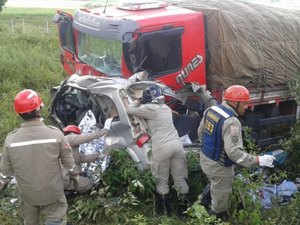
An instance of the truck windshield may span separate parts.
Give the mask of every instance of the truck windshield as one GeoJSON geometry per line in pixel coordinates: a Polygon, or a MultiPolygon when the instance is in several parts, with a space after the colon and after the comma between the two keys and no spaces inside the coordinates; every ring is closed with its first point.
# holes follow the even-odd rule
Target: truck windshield
{"type": "Polygon", "coordinates": [[[79,46],[78,47],[78,55],[80,60],[85,63],[91,66],[97,70],[110,76],[121,76],[121,70],[122,48],[122,43],[121,41],[101,39],[100,38],[85,34],[86,33],[79,32],[78,39],[79,46]]]}

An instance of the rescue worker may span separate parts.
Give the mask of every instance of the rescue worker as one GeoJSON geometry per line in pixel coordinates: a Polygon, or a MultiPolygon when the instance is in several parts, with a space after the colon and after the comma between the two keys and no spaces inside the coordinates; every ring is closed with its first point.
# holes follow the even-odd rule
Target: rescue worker
{"type": "MultiPolygon", "coordinates": [[[[77,167],[79,170],[81,167],[81,163],[85,163],[94,162],[100,159],[100,160],[104,159],[107,155],[97,153],[84,155],[85,154],[80,154],[79,149],[79,145],[82,144],[87,143],[102,136],[107,134],[111,127],[112,118],[108,118],[105,122],[103,129],[92,132],[91,133],[81,134],[81,131],[79,127],[74,125],[70,125],[66,126],[63,130],[66,140],[72,148],[73,157],[77,167]]],[[[64,176],[64,187],[65,191],[75,191],[75,190],[79,193],[83,193],[89,191],[92,187],[92,181],[88,177],[80,176],[79,174],[79,179],[78,186],[75,188],[73,182],[70,182],[69,176],[64,176]]]]}
{"type": "Polygon", "coordinates": [[[136,100],[133,104],[129,104],[127,108],[127,113],[131,115],[146,119],[148,129],[148,133],[151,139],[152,149],[152,158],[151,169],[153,176],[157,179],[156,188],[158,205],[162,208],[164,214],[170,215],[171,211],[169,195],[169,175],[171,172],[175,187],[179,197],[179,205],[178,212],[180,216],[187,206],[187,200],[186,195],[189,191],[189,187],[186,181],[188,173],[185,153],[184,150],[183,145],[173,124],[171,109],[164,103],[164,97],[159,86],[153,85],[148,87],[138,96],[134,96],[141,100],[136,100]]]}
{"type": "Polygon", "coordinates": [[[20,199],[20,209],[26,225],[35,225],[40,224],[40,216],[43,215],[46,221],[46,225],[62,225],[67,211],[67,202],[64,194],[63,185],[63,177],[61,164],[68,170],[70,176],[74,182],[77,182],[77,177],[76,166],[73,159],[71,148],[65,140],[63,133],[58,129],[52,126],[46,126],[43,121],[40,110],[43,106],[42,100],[34,90],[27,89],[18,93],[14,99],[14,110],[21,116],[24,121],[19,129],[17,129],[8,134],[5,140],[1,162],[1,170],[2,176],[10,177],[15,176],[17,183],[20,199]]]}
{"type": "Polygon", "coordinates": [[[205,112],[198,129],[198,136],[201,143],[202,141],[202,148],[200,154],[200,164],[203,171],[207,176],[210,182],[211,208],[208,212],[212,215],[215,215],[219,218],[226,220],[228,215],[227,211],[229,208],[229,198],[232,191],[232,183],[234,175],[234,165],[238,164],[245,167],[249,167],[257,165],[264,167],[274,167],[273,162],[276,158],[270,155],[256,156],[247,153],[243,151],[242,128],[238,117],[243,115],[248,106],[247,104],[250,99],[249,91],[245,87],[238,85],[233,85],[226,89],[224,96],[224,100],[222,104],[208,108],[205,112]]]}

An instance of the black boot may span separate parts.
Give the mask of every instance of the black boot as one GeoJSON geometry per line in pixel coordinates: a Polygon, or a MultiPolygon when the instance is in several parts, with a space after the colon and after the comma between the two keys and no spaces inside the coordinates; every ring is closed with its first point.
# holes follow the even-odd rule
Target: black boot
{"type": "Polygon", "coordinates": [[[226,211],[219,213],[217,213],[211,209],[208,211],[208,214],[212,216],[216,216],[217,219],[221,219],[221,220],[226,222],[227,220],[228,222],[229,216],[227,211],[226,211]]]}
{"type": "Polygon", "coordinates": [[[209,207],[211,203],[212,197],[211,199],[210,188],[210,184],[207,184],[203,190],[202,195],[202,196],[200,204],[205,207],[206,210],[209,210],[209,207]]]}
{"type": "Polygon", "coordinates": [[[171,211],[170,200],[169,194],[159,195],[161,194],[156,194],[156,210],[155,210],[157,215],[165,215],[169,216],[171,215],[171,211]]]}
{"type": "Polygon", "coordinates": [[[178,202],[177,213],[178,217],[182,218],[182,219],[186,218],[186,214],[187,208],[191,206],[191,204],[186,195],[187,194],[179,194],[178,197],[178,202]]]}

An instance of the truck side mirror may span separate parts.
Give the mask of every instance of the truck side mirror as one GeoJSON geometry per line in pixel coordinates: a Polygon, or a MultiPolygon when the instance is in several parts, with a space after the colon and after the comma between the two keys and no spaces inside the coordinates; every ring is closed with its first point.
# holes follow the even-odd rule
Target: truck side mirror
{"type": "Polygon", "coordinates": [[[61,16],[58,14],[56,14],[52,19],[52,20],[54,23],[58,23],[61,19],[61,16]]]}

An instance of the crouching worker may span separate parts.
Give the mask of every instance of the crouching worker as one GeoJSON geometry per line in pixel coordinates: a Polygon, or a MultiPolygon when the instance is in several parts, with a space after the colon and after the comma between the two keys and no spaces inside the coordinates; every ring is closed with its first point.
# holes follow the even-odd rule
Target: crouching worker
{"type": "Polygon", "coordinates": [[[42,120],[40,111],[43,105],[42,101],[35,91],[27,89],[17,94],[14,99],[14,111],[21,116],[24,121],[19,129],[17,129],[8,134],[5,140],[1,162],[1,172],[2,177],[10,177],[15,176],[17,183],[19,193],[20,209],[26,225],[35,225],[40,224],[40,216],[43,215],[46,221],[46,225],[62,225],[68,207],[63,187],[63,180],[62,165],[73,177],[76,182],[76,167],[72,155],[72,150],[66,141],[62,132],[57,128],[50,126],[46,126],[42,120]]]}
{"type": "Polygon", "coordinates": [[[146,119],[148,129],[148,133],[151,139],[152,151],[152,158],[151,169],[153,176],[157,179],[156,187],[158,208],[155,211],[160,214],[165,213],[166,215],[170,215],[171,211],[169,195],[169,174],[171,173],[179,198],[179,203],[178,212],[180,217],[187,208],[187,204],[188,202],[186,196],[189,190],[189,188],[186,181],[188,173],[185,152],[177,131],[173,124],[172,111],[164,102],[164,97],[159,86],[153,85],[146,88],[143,92],[141,91],[139,96],[135,96],[137,100],[134,101],[134,103],[127,106],[127,113],[131,115],[146,119]]]}
{"type": "MultiPolygon", "coordinates": [[[[82,144],[87,143],[104,135],[107,134],[111,126],[112,118],[110,118],[105,121],[104,128],[100,130],[95,131],[91,133],[81,134],[80,128],[74,125],[70,125],[64,128],[63,131],[65,135],[66,140],[72,148],[73,157],[78,169],[81,167],[81,163],[85,163],[94,162],[105,157],[105,155],[97,153],[95,154],[91,154],[83,155],[85,154],[80,154],[79,149],[79,145],[82,144]]],[[[71,182],[70,177],[65,172],[64,181],[64,191],[75,191],[79,193],[83,193],[87,192],[91,189],[93,185],[91,180],[87,177],[82,176],[78,176],[79,179],[77,188],[75,187],[73,182],[71,182]]]]}
{"type": "MultiPolygon", "coordinates": [[[[205,111],[198,130],[198,136],[201,143],[202,141],[202,148],[200,154],[200,164],[203,171],[210,181],[211,208],[208,212],[212,215],[214,215],[226,221],[228,216],[227,212],[229,208],[229,199],[232,192],[232,183],[235,172],[234,171],[235,163],[245,167],[260,166],[273,167],[273,162],[276,158],[270,155],[256,156],[247,153],[243,151],[242,129],[238,116],[243,115],[248,107],[248,102],[250,99],[249,91],[244,87],[239,85],[233,85],[226,89],[224,96],[224,102],[220,105],[210,107],[205,111]]],[[[209,205],[205,205],[206,209],[209,205]]]]}

